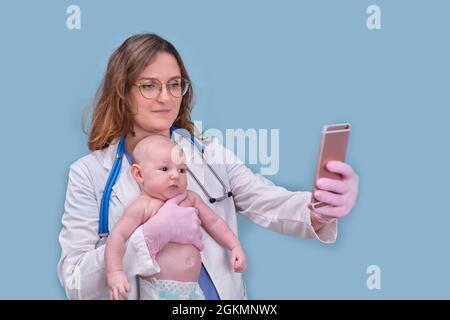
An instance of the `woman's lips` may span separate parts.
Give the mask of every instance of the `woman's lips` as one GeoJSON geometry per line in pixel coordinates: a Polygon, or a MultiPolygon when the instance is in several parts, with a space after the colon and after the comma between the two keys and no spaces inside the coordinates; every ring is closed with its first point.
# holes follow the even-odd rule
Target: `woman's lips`
{"type": "Polygon", "coordinates": [[[151,112],[158,114],[164,114],[162,115],[167,114],[171,111],[169,110],[156,110],[151,112]]]}

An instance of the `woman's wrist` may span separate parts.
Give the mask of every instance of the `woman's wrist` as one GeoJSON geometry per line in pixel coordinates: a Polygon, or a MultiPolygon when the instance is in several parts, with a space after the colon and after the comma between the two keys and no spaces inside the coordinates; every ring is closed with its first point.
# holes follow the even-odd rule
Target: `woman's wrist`
{"type": "Polygon", "coordinates": [[[312,212],[311,210],[310,219],[311,217],[311,224],[314,230],[317,232],[325,225],[325,223],[320,221],[317,217],[313,210],[312,212]]]}

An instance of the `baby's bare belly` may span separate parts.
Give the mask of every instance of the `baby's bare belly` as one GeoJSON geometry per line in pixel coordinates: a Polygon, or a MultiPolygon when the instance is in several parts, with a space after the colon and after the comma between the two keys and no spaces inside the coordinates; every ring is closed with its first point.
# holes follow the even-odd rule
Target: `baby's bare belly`
{"type": "Polygon", "coordinates": [[[198,281],[201,265],[201,258],[199,250],[194,245],[171,243],[167,243],[165,247],[157,254],[156,259],[160,267],[160,273],[156,274],[154,278],[161,279],[167,279],[187,282],[198,281]]]}

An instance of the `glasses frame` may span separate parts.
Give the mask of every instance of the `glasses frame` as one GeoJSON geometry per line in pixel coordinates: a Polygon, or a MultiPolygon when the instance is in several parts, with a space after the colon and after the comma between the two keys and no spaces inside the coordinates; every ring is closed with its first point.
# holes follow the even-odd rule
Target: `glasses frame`
{"type": "Polygon", "coordinates": [[[165,87],[166,85],[166,89],[172,97],[177,98],[181,98],[189,91],[190,87],[190,81],[181,77],[177,77],[177,78],[172,79],[167,82],[163,83],[162,82],[155,78],[147,78],[142,81],[142,83],[134,83],[131,85],[137,86],[143,98],[150,100],[157,99],[161,94],[164,85],[165,87]],[[161,85],[159,91],[159,93],[153,98],[149,98],[144,95],[141,88],[145,83],[146,80],[156,81],[160,83],[161,85]],[[181,96],[175,96],[171,91],[168,86],[173,80],[180,80],[185,82],[186,83],[186,87],[182,93],[181,96]]]}

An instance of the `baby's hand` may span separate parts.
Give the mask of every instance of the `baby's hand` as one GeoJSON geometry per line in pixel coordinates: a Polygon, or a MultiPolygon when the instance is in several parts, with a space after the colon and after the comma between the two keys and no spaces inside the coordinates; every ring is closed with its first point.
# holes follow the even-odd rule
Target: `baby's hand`
{"type": "Polygon", "coordinates": [[[246,270],[247,266],[247,262],[246,257],[243,251],[241,246],[240,245],[232,249],[231,254],[231,268],[232,266],[234,272],[243,272],[246,270]]]}
{"type": "Polygon", "coordinates": [[[127,301],[128,297],[127,291],[128,293],[130,290],[130,286],[125,273],[122,271],[118,271],[107,274],[107,282],[108,286],[110,289],[110,299],[113,300],[118,300],[121,298],[127,301]]]}

